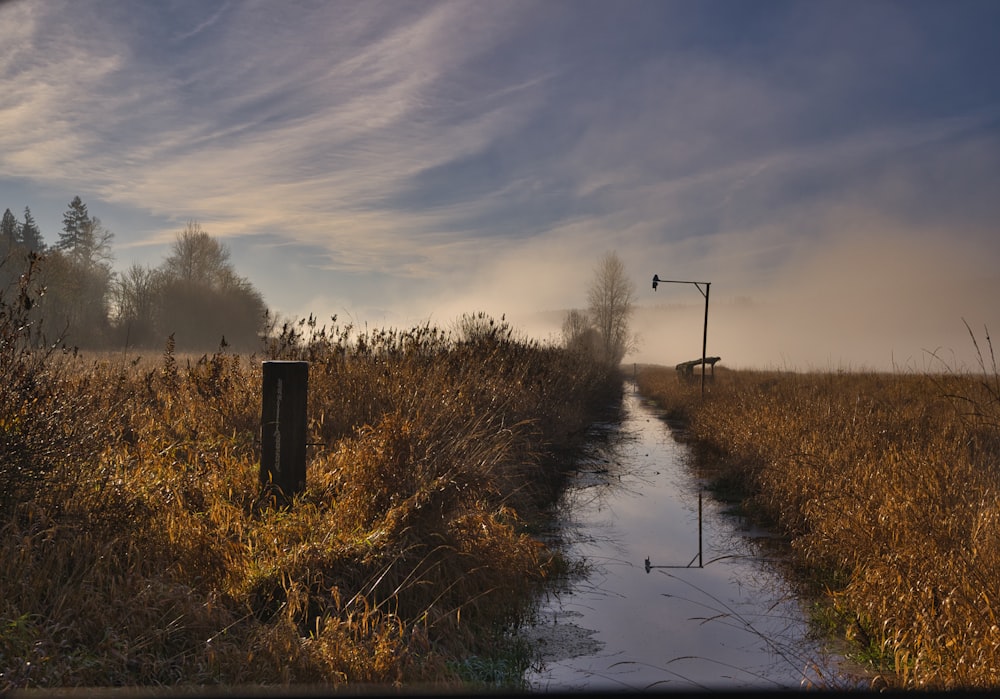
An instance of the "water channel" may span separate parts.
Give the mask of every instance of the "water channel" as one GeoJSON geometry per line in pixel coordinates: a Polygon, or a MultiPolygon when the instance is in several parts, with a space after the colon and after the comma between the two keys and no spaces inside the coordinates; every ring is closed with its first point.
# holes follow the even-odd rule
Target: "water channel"
{"type": "Polygon", "coordinates": [[[559,506],[555,536],[570,558],[583,564],[586,574],[545,596],[533,622],[521,631],[537,652],[537,661],[525,678],[531,692],[818,688],[858,686],[843,676],[840,657],[830,652],[810,632],[803,607],[774,559],[781,547],[764,545],[767,533],[753,530],[708,495],[689,464],[687,447],[677,441],[658,409],[628,387],[620,420],[596,426],[591,451],[586,455],[559,506]],[[699,557],[699,506],[701,510],[701,548],[699,557]]]}

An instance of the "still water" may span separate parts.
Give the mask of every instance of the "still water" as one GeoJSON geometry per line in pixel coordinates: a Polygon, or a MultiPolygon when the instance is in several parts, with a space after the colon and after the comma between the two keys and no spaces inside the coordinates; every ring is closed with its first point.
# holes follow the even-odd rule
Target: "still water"
{"type": "Polygon", "coordinates": [[[545,596],[533,621],[522,632],[538,651],[538,661],[525,677],[532,692],[555,691],[749,689],[851,686],[838,669],[842,659],[826,651],[810,634],[803,607],[780,572],[779,547],[763,545],[764,532],[754,532],[706,493],[701,499],[701,547],[699,558],[699,494],[703,485],[687,464],[687,448],[676,440],[657,409],[629,388],[619,421],[596,426],[591,448],[559,506],[557,536],[568,556],[584,564],[586,574],[545,596]]]}

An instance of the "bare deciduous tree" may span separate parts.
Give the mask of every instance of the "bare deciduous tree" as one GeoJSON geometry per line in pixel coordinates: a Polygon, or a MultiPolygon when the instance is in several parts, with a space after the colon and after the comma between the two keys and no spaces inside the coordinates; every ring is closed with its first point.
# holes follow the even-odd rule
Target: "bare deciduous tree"
{"type": "Polygon", "coordinates": [[[632,313],[635,290],[634,284],[627,275],[623,263],[613,250],[603,256],[595,269],[595,275],[588,291],[589,317],[598,334],[600,342],[601,358],[611,364],[619,364],[627,353],[636,345],[635,339],[630,335],[629,322],[632,313]]]}
{"type": "Polygon", "coordinates": [[[153,269],[134,263],[127,270],[116,278],[112,286],[113,318],[117,327],[125,334],[125,339],[131,343],[145,344],[154,342],[156,338],[153,332],[153,321],[155,306],[157,299],[157,274],[153,269]]]}
{"type": "Polygon", "coordinates": [[[200,224],[190,220],[183,231],[178,235],[171,252],[162,265],[162,272],[169,277],[187,283],[198,283],[217,288],[224,285],[232,275],[232,269],[227,248],[201,228],[200,224]]]}
{"type": "Polygon", "coordinates": [[[600,355],[602,343],[587,313],[573,308],[567,314],[562,325],[562,334],[564,346],[568,349],[596,357],[600,355]]]}
{"type": "Polygon", "coordinates": [[[178,347],[205,349],[220,343],[222,338],[236,350],[250,350],[255,348],[264,325],[266,306],[260,294],[247,279],[238,276],[229,258],[229,251],[224,245],[204,231],[198,223],[191,221],[178,236],[170,254],[158,270],[157,286],[158,298],[156,321],[158,331],[163,337],[176,333],[178,347]]]}

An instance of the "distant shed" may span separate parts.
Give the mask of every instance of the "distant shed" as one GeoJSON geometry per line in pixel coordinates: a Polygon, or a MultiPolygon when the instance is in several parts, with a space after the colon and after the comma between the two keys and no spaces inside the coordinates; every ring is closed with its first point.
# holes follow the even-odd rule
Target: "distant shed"
{"type": "MultiPolygon", "coordinates": [[[[690,379],[694,377],[694,371],[695,367],[704,364],[710,366],[711,370],[709,376],[714,377],[714,365],[722,359],[717,356],[710,357],[700,358],[679,363],[675,367],[680,378],[685,379],[690,379]]],[[[702,372],[705,372],[703,367],[702,372]]]]}

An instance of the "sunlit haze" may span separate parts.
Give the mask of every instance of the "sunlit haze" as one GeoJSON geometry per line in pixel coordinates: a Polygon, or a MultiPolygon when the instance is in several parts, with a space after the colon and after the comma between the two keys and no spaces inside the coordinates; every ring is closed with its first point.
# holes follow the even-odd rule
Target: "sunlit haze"
{"type": "Polygon", "coordinates": [[[31,208],[47,244],[56,241],[67,205],[77,194],[114,235],[115,266],[159,265],[187,221],[195,221],[229,248],[234,268],[259,288],[268,306],[286,318],[316,315],[372,328],[425,323],[447,327],[464,312],[503,316],[526,335],[555,341],[566,310],[585,307],[588,286],[601,255],[615,250],[635,283],[637,348],[625,361],[670,364],[700,356],[704,300],[693,285],[665,284],[652,291],[651,277],[711,282],[708,352],[736,368],[877,369],[975,368],[978,360],[966,321],[985,351],[985,328],[1000,332],[1000,40],[1000,2],[960,0],[746,2],[650,0],[408,1],[28,0],[0,3],[0,210],[31,208]]]}

